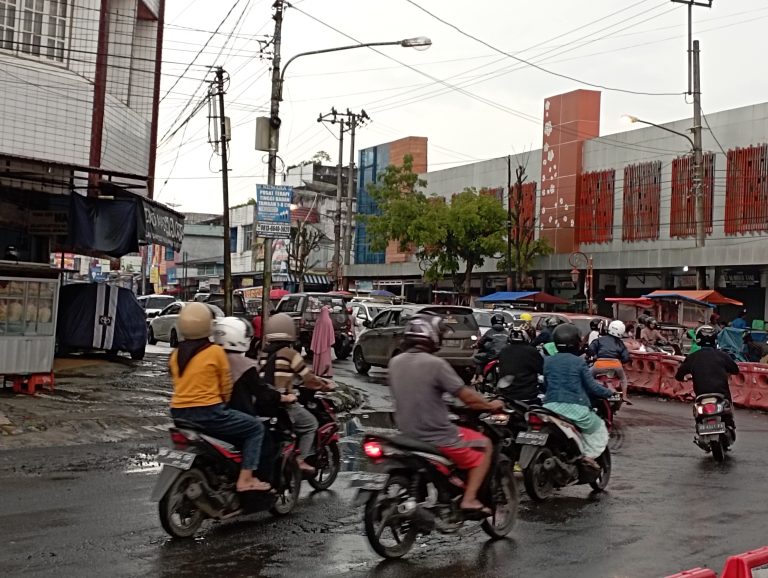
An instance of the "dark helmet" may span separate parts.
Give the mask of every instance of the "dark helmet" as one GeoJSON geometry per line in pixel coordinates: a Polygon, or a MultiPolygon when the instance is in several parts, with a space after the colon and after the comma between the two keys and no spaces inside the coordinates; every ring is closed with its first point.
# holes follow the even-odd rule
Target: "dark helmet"
{"type": "Polygon", "coordinates": [[[709,325],[703,325],[696,330],[695,337],[697,344],[701,347],[716,347],[718,331],[713,327],[709,325]]]}
{"type": "Polygon", "coordinates": [[[503,327],[505,323],[505,319],[503,315],[501,314],[495,313],[497,314],[492,315],[490,320],[491,324],[493,327],[497,326],[501,326],[503,327]]]}
{"type": "Polygon", "coordinates": [[[592,319],[590,322],[590,329],[594,331],[599,331],[600,329],[601,324],[601,320],[597,319],[592,319]]]}
{"type": "Polygon", "coordinates": [[[442,337],[445,330],[445,325],[441,317],[436,315],[422,314],[418,314],[410,318],[407,323],[404,330],[403,339],[405,347],[409,348],[418,346],[430,352],[435,352],[439,350],[442,344],[442,337]]]}
{"type": "Polygon", "coordinates": [[[553,341],[559,352],[578,353],[581,346],[581,336],[578,327],[569,323],[562,323],[555,328],[552,335],[553,341]]]}
{"type": "Polygon", "coordinates": [[[545,321],[545,325],[548,329],[552,330],[564,323],[562,319],[558,317],[554,316],[549,316],[545,321]]]}
{"type": "Polygon", "coordinates": [[[531,339],[527,325],[515,327],[510,330],[508,341],[511,343],[519,344],[520,343],[530,343],[531,339]]]}
{"type": "Polygon", "coordinates": [[[651,317],[647,319],[646,323],[647,327],[651,328],[655,328],[658,324],[656,319],[652,317],[651,317]]]}

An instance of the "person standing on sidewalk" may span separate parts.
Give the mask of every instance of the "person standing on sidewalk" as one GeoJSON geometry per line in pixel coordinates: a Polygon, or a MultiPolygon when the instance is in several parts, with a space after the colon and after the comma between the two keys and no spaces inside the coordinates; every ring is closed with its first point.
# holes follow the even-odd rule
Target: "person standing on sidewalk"
{"type": "Polygon", "coordinates": [[[178,321],[178,329],[184,338],[170,356],[169,364],[173,385],[173,392],[170,411],[173,419],[187,420],[196,424],[209,434],[241,447],[243,460],[236,486],[237,491],[267,491],[272,488],[269,484],[258,479],[253,473],[259,464],[264,433],[264,425],[253,416],[228,408],[227,403],[231,397],[232,383],[229,364],[224,350],[210,341],[213,330],[214,315],[205,303],[188,303],[181,311],[178,321]]]}
{"type": "Polygon", "coordinates": [[[330,310],[328,306],[323,306],[321,310],[313,331],[310,349],[313,354],[313,371],[317,376],[324,377],[331,377],[333,374],[332,359],[332,349],[335,343],[335,332],[332,320],[330,316],[330,310]]]}

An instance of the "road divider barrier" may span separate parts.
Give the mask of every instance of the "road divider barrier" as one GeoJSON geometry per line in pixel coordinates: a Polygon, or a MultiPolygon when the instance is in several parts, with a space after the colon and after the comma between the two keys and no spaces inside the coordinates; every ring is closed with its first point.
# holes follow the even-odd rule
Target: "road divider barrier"
{"type": "Polygon", "coordinates": [[[717,578],[716,573],[711,570],[703,568],[695,568],[690,570],[685,571],[672,575],[665,577],[668,578],[717,578]]]}
{"type": "Polygon", "coordinates": [[[764,411],[768,411],[768,366],[761,364],[753,364],[752,373],[752,384],[747,402],[747,407],[764,411]]]}
{"type": "Polygon", "coordinates": [[[754,382],[754,377],[753,366],[760,364],[746,363],[737,363],[741,372],[737,375],[731,375],[729,379],[729,385],[734,405],[740,407],[749,407],[749,402],[754,382]]]}
{"type": "Polygon", "coordinates": [[[652,353],[633,353],[631,356],[631,362],[625,365],[625,370],[629,383],[630,390],[639,391],[645,393],[659,394],[661,375],[660,368],[659,355],[652,353]]]}
{"type": "MultiPolygon", "coordinates": [[[[753,573],[752,570],[761,569],[759,576],[765,576],[768,569],[768,547],[763,547],[758,549],[746,552],[738,555],[732,556],[727,559],[719,578],[758,578],[758,575],[753,573]]],[[[714,571],[699,567],[672,575],[667,576],[666,578],[718,578],[718,576],[714,571]]]]}
{"type": "Polygon", "coordinates": [[[675,377],[677,371],[684,358],[681,356],[661,356],[660,363],[661,367],[660,388],[659,393],[663,396],[682,401],[692,401],[694,397],[691,381],[678,381],[675,377]]]}

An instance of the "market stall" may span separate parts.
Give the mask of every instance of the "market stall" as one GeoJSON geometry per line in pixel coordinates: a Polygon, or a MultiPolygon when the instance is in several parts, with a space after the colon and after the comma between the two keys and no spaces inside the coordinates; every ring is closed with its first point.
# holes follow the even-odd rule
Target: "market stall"
{"type": "Polygon", "coordinates": [[[489,303],[494,304],[506,303],[512,305],[512,304],[547,305],[570,305],[569,301],[542,291],[528,291],[508,292],[498,292],[478,298],[476,302],[483,304],[489,303]]]}

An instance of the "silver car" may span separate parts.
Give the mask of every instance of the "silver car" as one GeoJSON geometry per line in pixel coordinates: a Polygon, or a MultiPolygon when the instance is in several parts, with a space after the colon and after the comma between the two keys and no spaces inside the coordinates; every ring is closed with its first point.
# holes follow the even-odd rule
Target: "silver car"
{"type": "MultiPolygon", "coordinates": [[[[177,326],[178,317],[182,309],[190,303],[188,302],[176,302],[169,305],[150,321],[147,340],[150,345],[154,345],[159,341],[164,341],[169,343],[171,347],[177,348],[179,341],[183,340],[183,336],[177,326]]],[[[210,304],[206,304],[216,318],[225,316],[223,311],[217,306],[210,304]]]]}

